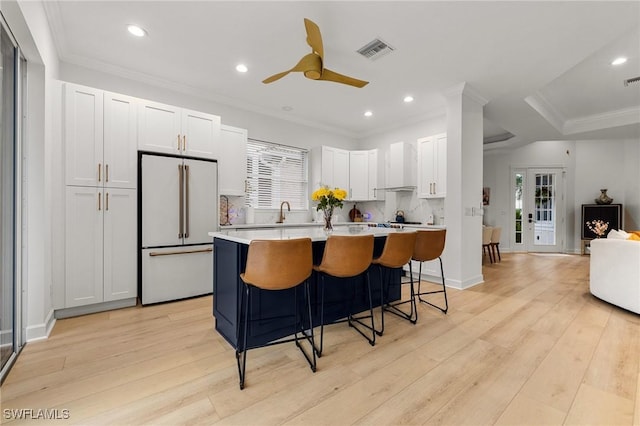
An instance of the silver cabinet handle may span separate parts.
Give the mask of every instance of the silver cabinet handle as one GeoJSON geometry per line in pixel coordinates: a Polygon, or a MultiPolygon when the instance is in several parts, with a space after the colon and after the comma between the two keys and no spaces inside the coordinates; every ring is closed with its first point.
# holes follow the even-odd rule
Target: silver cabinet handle
{"type": "Polygon", "coordinates": [[[179,229],[178,238],[183,238],[184,210],[183,212],[184,198],[184,192],[183,185],[184,187],[183,178],[183,165],[179,163],[178,167],[179,183],[179,229]]]}
{"type": "Polygon", "coordinates": [[[151,252],[150,251],[149,256],[153,257],[160,256],[179,255],[186,254],[201,253],[212,252],[214,248],[210,248],[194,250],[183,251],[179,251],[157,252],[151,252]]]}
{"type": "Polygon", "coordinates": [[[189,166],[185,164],[184,168],[185,182],[185,227],[184,238],[189,238],[189,224],[190,214],[189,209],[190,205],[189,198],[189,166]]]}
{"type": "Polygon", "coordinates": [[[181,141],[180,134],[178,134],[177,137],[177,148],[179,152],[181,149],[181,141]]]}
{"type": "Polygon", "coordinates": [[[183,135],[183,151],[186,151],[187,147],[186,149],[186,135],[183,135]]]}

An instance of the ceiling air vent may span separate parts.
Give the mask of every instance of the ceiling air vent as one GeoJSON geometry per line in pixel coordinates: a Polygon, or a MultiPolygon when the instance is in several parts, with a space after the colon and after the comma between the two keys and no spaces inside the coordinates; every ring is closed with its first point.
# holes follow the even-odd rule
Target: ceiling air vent
{"type": "Polygon", "coordinates": [[[636,83],[640,82],[640,75],[639,77],[631,78],[623,80],[624,86],[626,87],[630,85],[628,84],[636,83]]]}
{"type": "Polygon", "coordinates": [[[366,58],[372,60],[376,60],[381,57],[393,51],[395,49],[389,45],[385,42],[379,39],[375,39],[361,48],[356,51],[366,58]]]}

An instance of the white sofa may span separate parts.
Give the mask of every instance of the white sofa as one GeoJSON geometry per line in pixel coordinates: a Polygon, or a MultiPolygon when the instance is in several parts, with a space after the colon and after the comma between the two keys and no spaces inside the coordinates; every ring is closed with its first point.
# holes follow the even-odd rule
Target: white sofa
{"type": "Polygon", "coordinates": [[[608,238],[591,240],[590,247],[591,251],[590,262],[590,292],[595,296],[607,302],[636,313],[640,313],[640,241],[608,238]]]}

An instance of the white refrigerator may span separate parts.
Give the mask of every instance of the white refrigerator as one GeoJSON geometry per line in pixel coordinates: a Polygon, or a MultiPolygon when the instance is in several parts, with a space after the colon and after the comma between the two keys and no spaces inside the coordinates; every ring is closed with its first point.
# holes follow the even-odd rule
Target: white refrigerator
{"type": "Polygon", "coordinates": [[[213,273],[213,245],[208,233],[219,228],[217,161],[159,154],[140,153],[139,169],[140,235],[140,292],[142,305],[182,299],[212,293],[213,273]]]}

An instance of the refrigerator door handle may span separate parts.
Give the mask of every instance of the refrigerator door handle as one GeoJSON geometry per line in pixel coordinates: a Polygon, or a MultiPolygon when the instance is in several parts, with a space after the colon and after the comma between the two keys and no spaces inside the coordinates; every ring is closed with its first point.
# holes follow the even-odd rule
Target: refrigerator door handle
{"type": "Polygon", "coordinates": [[[149,256],[153,257],[162,256],[179,255],[186,254],[203,253],[212,252],[214,248],[208,247],[210,248],[203,249],[199,249],[183,251],[178,251],[156,252],[151,252],[150,251],[149,256]]]}
{"type": "Polygon", "coordinates": [[[183,211],[184,201],[184,190],[183,188],[184,184],[183,165],[179,163],[178,167],[179,183],[179,229],[178,238],[181,239],[183,238],[184,210],[183,211]]]}
{"type": "Polygon", "coordinates": [[[190,205],[189,198],[189,183],[190,179],[189,174],[189,166],[185,164],[184,168],[185,182],[185,223],[184,238],[189,238],[189,225],[190,213],[189,209],[190,205]]]}

